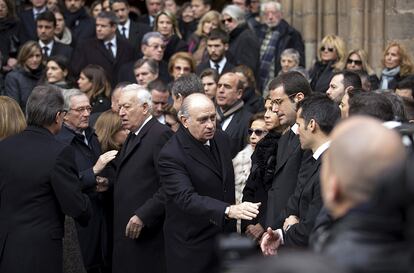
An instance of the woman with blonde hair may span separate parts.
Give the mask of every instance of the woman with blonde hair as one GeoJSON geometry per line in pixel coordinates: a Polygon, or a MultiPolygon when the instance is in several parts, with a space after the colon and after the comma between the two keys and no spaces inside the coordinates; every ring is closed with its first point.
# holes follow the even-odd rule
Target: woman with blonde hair
{"type": "Polygon", "coordinates": [[[122,124],[118,114],[111,111],[112,110],[107,110],[100,115],[95,124],[94,129],[95,127],[95,132],[101,145],[102,153],[106,153],[108,151],[115,150],[119,151],[120,150],[128,135],[129,131],[122,128],[122,124]]]}
{"type": "Polygon", "coordinates": [[[170,74],[174,81],[176,80],[183,75],[189,74],[191,73],[195,73],[195,69],[196,67],[195,62],[193,58],[190,53],[184,52],[178,52],[173,55],[170,59],[170,60],[168,64],[168,70],[170,74]]]}
{"type": "Polygon", "coordinates": [[[369,64],[368,61],[368,57],[366,51],[362,49],[354,49],[350,51],[349,51],[345,59],[346,59],[346,63],[344,63],[342,70],[359,71],[363,71],[367,73],[369,82],[370,82],[371,88],[373,90],[377,89],[379,84],[379,80],[375,73],[375,72],[369,64]]]}
{"type": "Polygon", "coordinates": [[[380,89],[395,89],[399,81],[405,78],[405,77],[414,73],[414,67],[411,56],[408,53],[405,47],[401,44],[395,41],[391,41],[388,45],[384,51],[382,62],[384,68],[381,74],[380,89]]]}
{"type": "Polygon", "coordinates": [[[9,97],[5,96],[0,96],[0,141],[10,136],[14,135],[23,131],[26,127],[26,121],[24,115],[17,102],[13,99],[9,97]]]}
{"type": "Polygon", "coordinates": [[[20,49],[17,59],[17,64],[13,71],[8,73],[5,79],[5,95],[13,98],[20,106],[24,113],[25,112],[26,102],[33,89],[37,84],[42,76],[43,71],[43,67],[42,63],[43,57],[41,49],[38,43],[34,41],[28,41],[20,49]]]}
{"type": "Polygon", "coordinates": [[[327,35],[322,39],[318,54],[318,59],[310,70],[309,75],[311,80],[310,84],[313,91],[325,93],[329,86],[330,81],[333,76],[334,72],[341,70],[344,65],[345,61],[346,53],[346,49],[345,44],[342,38],[336,35],[327,35]]]}
{"type": "Polygon", "coordinates": [[[187,51],[187,45],[182,39],[182,37],[178,27],[178,23],[176,19],[175,15],[174,15],[167,11],[159,12],[154,21],[154,30],[162,34],[164,38],[164,42],[166,47],[164,53],[163,60],[168,62],[170,58],[174,53],[182,51],[187,51]]]}
{"type": "Polygon", "coordinates": [[[206,13],[200,20],[197,26],[196,30],[190,38],[188,42],[188,53],[192,53],[197,65],[202,61],[203,57],[207,57],[206,54],[207,38],[210,33],[212,29],[220,28],[222,29],[221,19],[220,21],[221,16],[219,12],[213,10],[206,13]]]}
{"type": "Polygon", "coordinates": [[[110,97],[111,87],[109,82],[106,77],[104,69],[98,65],[93,65],[89,64],[81,72],[79,78],[77,82],[80,90],[85,93],[88,97],[92,106],[92,113],[103,112],[110,108],[111,104],[109,97],[110,97]]]}

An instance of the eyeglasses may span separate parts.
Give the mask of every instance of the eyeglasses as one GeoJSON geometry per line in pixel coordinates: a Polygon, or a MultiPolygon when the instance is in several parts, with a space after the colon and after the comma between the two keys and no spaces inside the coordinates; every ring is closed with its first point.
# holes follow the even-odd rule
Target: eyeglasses
{"type": "Polygon", "coordinates": [[[320,51],[323,51],[328,50],[330,52],[334,52],[335,48],[328,47],[322,46],[320,49],[320,51]]]}
{"type": "Polygon", "coordinates": [[[256,136],[261,137],[263,133],[264,134],[267,134],[268,132],[268,131],[260,129],[255,129],[249,128],[248,131],[248,135],[250,136],[254,133],[256,136]]]}
{"type": "Polygon", "coordinates": [[[152,44],[154,45],[148,45],[148,47],[150,47],[154,49],[159,49],[159,48],[163,50],[165,50],[166,46],[164,45],[156,44],[152,44]]]}
{"type": "Polygon", "coordinates": [[[357,60],[349,59],[347,60],[347,64],[351,64],[354,63],[354,64],[359,66],[362,65],[362,61],[361,60],[357,60]]]}
{"type": "MultiPolygon", "coordinates": [[[[272,105],[276,105],[275,104],[279,106],[282,104],[285,99],[286,98],[277,98],[279,99],[275,99],[271,101],[272,105]]],[[[286,97],[291,98],[293,96],[294,96],[298,93],[294,93],[294,94],[289,95],[286,97]]]]}
{"type": "Polygon", "coordinates": [[[91,106],[88,106],[84,107],[74,108],[76,109],[72,108],[69,109],[77,112],[80,113],[82,113],[86,111],[89,113],[92,111],[92,107],[91,106]]]}
{"type": "Polygon", "coordinates": [[[227,21],[227,23],[232,23],[233,19],[233,18],[230,17],[226,19],[222,19],[221,21],[224,25],[227,21]]]}

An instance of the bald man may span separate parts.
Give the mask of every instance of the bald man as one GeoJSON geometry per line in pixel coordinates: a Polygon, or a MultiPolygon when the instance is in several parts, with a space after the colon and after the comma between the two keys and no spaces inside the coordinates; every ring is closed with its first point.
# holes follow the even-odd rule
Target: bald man
{"type": "Polygon", "coordinates": [[[334,260],[341,265],[358,272],[405,272],[401,269],[406,265],[407,253],[401,228],[398,224],[399,216],[384,216],[372,200],[371,196],[379,185],[382,177],[390,173],[406,160],[406,153],[399,135],[394,131],[386,128],[377,120],[367,117],[352,117],[340,124],[332,133],[332,141],[329,149],[323,159],[321,174],[321,187],[324,204],[334,220],[319,248],[321,252],[334,260]]]}
{"type": "Polygon", "coordinates": [[[164,187],[167,198],[164,232],[168,272],[217,272],[218,262],[215,251],[215,237],[220,234],[236,231],[235,221],[229,219],[243,219],[250,220],[258,214],[259,203],[253,203],[245,202],[235,206],[235,195],[234,174],[232,165],[229,140],[223,131],[216,130],[216,116],[214,104],[205,94],[195,93],[185,98],[181,107],[180,114],[181,127],[161,151],[159,159],[159,170],[161,183],[164,187]]]}

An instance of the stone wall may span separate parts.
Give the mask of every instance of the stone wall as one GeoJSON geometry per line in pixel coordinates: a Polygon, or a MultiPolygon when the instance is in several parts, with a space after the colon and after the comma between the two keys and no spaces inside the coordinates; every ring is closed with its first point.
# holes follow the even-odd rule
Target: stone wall
{"type": "Polygon", "coordinates": [[[336,34],[344,38],[348,50],[356,48],[364,48],[368,53],[370,63],[378,74],[381,70],[381,60],[384,49],[389,41],[396,40],[404,44],[414,56],[414,1],[406,0],[280,0],[283,10],[285,19],[302,33],[305,42],[306,52],[306,64],[308,69],[311,66],[314,60],[322,38],[328,34],[336,34]]]}

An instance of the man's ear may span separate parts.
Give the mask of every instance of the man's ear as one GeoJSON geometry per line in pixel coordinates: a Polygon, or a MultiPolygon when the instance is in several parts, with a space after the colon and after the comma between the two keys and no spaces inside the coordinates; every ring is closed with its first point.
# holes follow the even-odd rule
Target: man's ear
{"type": "Polygon", "coordinates": [[[311,131],[312,132],[314,132],[316,130],[317,124],[315,120],[313,119],[311,119],[308,124],[307,129],[311,131]]]}
{"type": "Polygon", "coordinates": [[[185,115],[180,114],[179,117],[180,120],[182,124],[185,128],[188,128],[188,124],[189,118],[184,116],[185,115]]]}
{"type": "Polygon", "coordinates": [[[143,108],[143,113],[146,114],[149,112],[149,107],[148,103],[144,103],[142,104],[143,108]]]}
{"type": "Polygon", "coordinates": [[[305,96],[304,95],[302,92],[299,92],[295,95],[294,100],[296,103],[303,100],[305,96]]]}

